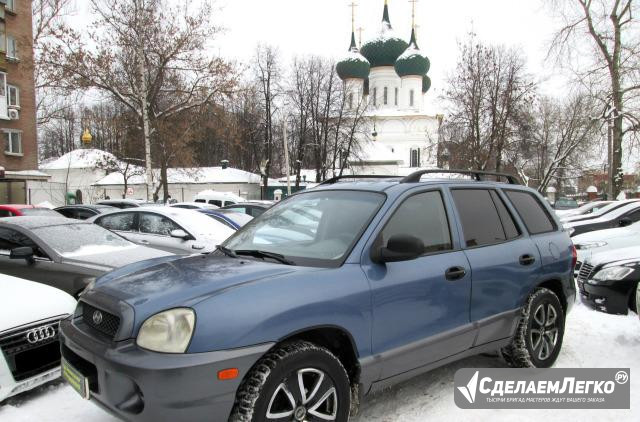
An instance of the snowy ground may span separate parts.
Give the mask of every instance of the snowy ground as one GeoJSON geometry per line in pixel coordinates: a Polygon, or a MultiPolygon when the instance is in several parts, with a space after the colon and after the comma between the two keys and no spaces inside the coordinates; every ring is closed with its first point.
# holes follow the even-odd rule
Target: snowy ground
{"type": "MultiPolygon", "coordinates": [[[[631,367],[631,410],[461,410],[456,407],[453,400],[453,376],[458,369],[466,367],[495,367],[503,365],[497,358],[481,356],[470,358],[444,367],[414,379],[366,400],[361,407],[361,413],[354,422],[371,422],[451,421],[542,421],[590,420],[624,422],[622,421],[640,421],[640,403],[637,399],[640,395],[640,321],[635,314],[627,316],[613,316],[593,311],[578,304],[569,316],[563,350],[556,364],[557,367],[631,367]]],[[[0,421],[5,422],[37,421],[42,422],[86,422],[114,422],[117,421],[91,403],[83,400],[69,387],[58,382],[18,396],[0,406],[0,421]]]]}

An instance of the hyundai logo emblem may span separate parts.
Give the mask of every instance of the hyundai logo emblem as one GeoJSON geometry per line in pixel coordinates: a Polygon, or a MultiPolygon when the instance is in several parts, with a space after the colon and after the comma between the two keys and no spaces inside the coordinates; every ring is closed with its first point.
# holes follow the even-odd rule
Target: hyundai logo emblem
{"type": "Polygon", "coordinates": [[[26,333],[26,338],[29,343],[34,344],[46,340],[54,338],[56,334],[55,328],[51,325],[48,325],[40,327],[31,330],[26,333]]]}
{"type": "Polygon", "coordinates": [[[103,316],[101,312],[97,310],[93,312],[92,318],[93,322],[95,325],[99,325],[101,324],[103,320],[103,316]]]}

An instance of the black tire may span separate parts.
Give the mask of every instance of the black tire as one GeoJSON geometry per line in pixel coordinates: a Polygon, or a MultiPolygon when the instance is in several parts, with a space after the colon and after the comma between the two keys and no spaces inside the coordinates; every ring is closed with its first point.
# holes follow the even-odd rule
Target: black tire
{"type": "Polygon", "coordinates": [[[501,355],[509,366],[520,368],[547,368],[551,367],[559,355],[562,345],[565,323],[565,314],[559,299],[554,292],[546,288],[539,288],[530,294],[525,305],[522,310],[521,317],[510,345],[501,350],[501,355]]]}
{"type": "Polygon", "coordinates": [[[315,421],[324,420],[314,416],[312,412],[319,412],[324,415],[335,414],[335,422],[345,422],[349,419],[351,391],[347,372],[339,360],[328,350],[306,341],[297,341],[280,346],[269,352],[257,362],[243,381],[238,390],[229,422],[246,422],[295,421],[305,414],[304,420],[315,421]],[[303,380],[305,393],[302,393],[303,388],[297,388],[301,376],[303,380]],[[274,415],[285,414],[293,410],[292,414],[275,419],[274,415]],[[317,409],[312,410],[315,405],[320,405],[317,409]],[[295,402],[295,407],[291,402],[292,398],[295,402]],[[331,393],[334,388],[335,394],[331,393]]]}

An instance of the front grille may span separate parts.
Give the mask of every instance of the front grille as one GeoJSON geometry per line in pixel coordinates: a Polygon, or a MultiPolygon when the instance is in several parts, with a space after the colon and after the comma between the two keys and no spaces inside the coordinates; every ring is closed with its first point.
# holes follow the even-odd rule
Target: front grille
{"type": "Polygon", "coordinates": [[[85,324],[112,339],[114,338],[119,328],[120,322],[120,318],[112,314],[83,302],[82,304],[83,310],[83,320],[85,324]]]}
{"type": "Polygon", "coordinates": [[[60,365],[59,324],[59,319],[24,328],[4,335],[0,338],[0,349],[4,355],[10,370],[15,381],[19,382],[53,369],[60,365]]]}
{"type": "Polygon", "coordinates": [[[591,265],[585,262],[584,262],[581,267],[579,272],[578,279],[579,282],[584,283],[587,281],[592,272],[594,268],[595,267],[591,265]]]}

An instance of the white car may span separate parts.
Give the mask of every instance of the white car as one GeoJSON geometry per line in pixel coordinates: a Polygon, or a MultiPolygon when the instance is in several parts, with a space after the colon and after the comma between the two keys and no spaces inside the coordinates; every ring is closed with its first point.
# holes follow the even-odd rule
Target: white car
{"type": "Polygon", "coordinates": [[[631,200],[614,201],[588,214],[581,215],[577,215],[559,216],[562,223],[574,222],[583,221],[604,217],[609,213],[619,209],[620,208],[639,201],[640,199],[629,199],[631,200]]]}
{"type": "Polygon", "coordinates": [[[636,246],[640,246],[640,221],[629,226],[595,231],[585,233],[575,236],[572,240],[576,248],[578,257],[575,271],[578,272],[582,263],[590,259],[592,255],[597,253],[636,246]]]}
{"type": "Polygon", "coordinates": [[[59,321],[72,314],[76,306],[76,301],[68,294],[58,289],[39,283],[0,274],[0,403],[7,398],[28,390],[60,377],[60,347],[58,337],[59,321]]]}
{"type": "Polygon", "coordinates": [[[161,206],[163,207],[146,207],[132,208],[99,215],[87,220],[114,232],[134,243],[176,254],[208,253],[214,251],[216,247],[233,234],[236,230],[195,210],[161,206]]]}
{"type": "Polygon", "coordinates": [[[598,211],[607,205],[614,201],[593,201],[582,205],[577,208],[573,209],[561,210],[555,210],[556,215],[560,218],[563,219],[576,216],[587,216],[593,213],[598,211]]]}
{"type": "Polygon", "coordinates": [[[176,202],[178,203],[169,204],[170,207],[189,209],[196,209],[194,210],[202,209],[206,209],[210,210],[219,209],[219,207],[215,205],[205,203],[201,202],[176,202]]]}
{"type": "Polygon", "coordinates": [[[246,202],[247,200],[231,192],[225,192],[209,190],[205,190],[197,194],[194,198],[194,202],[200,203],[204,203],[221,207],[232,205],[242,202],[246,202]]]}

